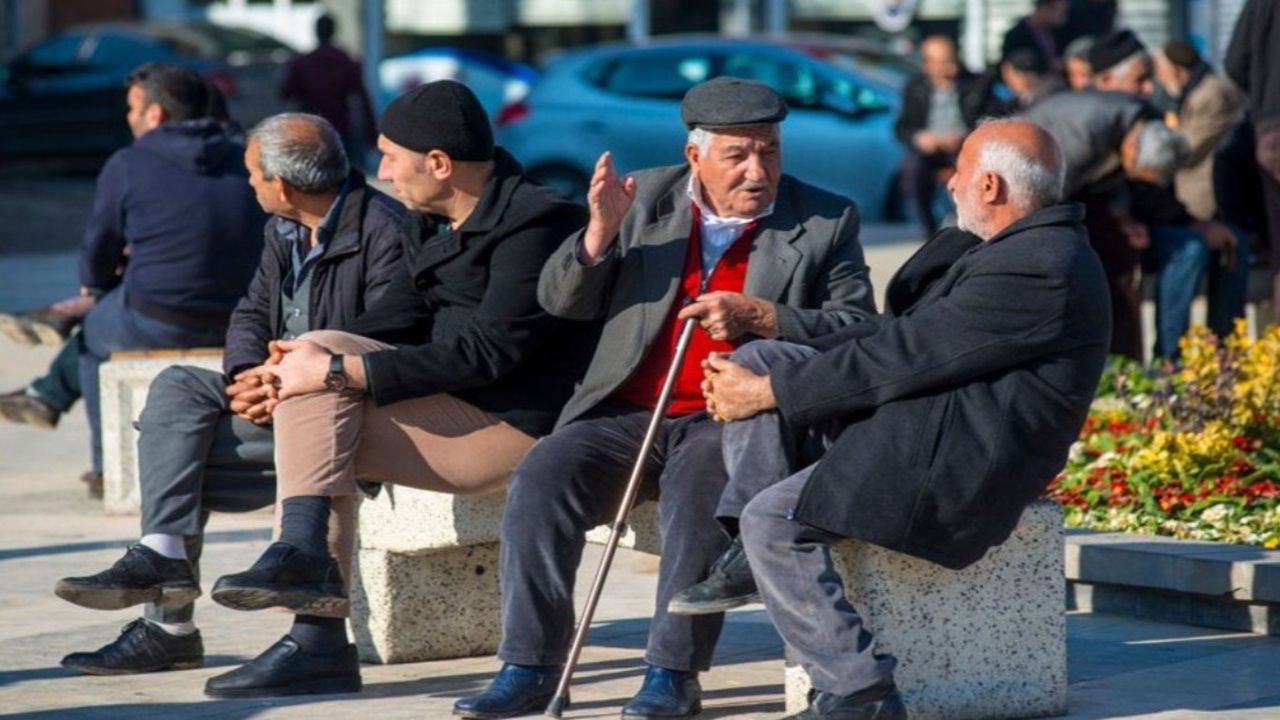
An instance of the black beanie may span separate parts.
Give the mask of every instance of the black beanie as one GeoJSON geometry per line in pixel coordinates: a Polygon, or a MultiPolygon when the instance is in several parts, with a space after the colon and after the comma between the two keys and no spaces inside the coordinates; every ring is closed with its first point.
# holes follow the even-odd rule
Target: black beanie
{"type": "Polygon", "coordinates": [[[1201,58],[1195,47],[1185,40],[1172,40],[1164,46],[1163,53],[1173,64],[1184,69],[1190,69],[1199,64],[1201,58]]]}
{"type": "Polygon", "coordinates": [[[1112,32],[1099,38],[1095,43],[1090,51],[1088,59],[1094,73],[1100,73],[1118,65],[1135,54],[1145,51],[1145,47],[1133,32],[1127,29],[1112,32]]]}
{"type": "Polygon", "coordinates": [[[419,86],[396,98],[385,110],[379,122],[379,132],[395,143],[416,152],[441,151],[457,162],[492,160],[494,147],[493,133],[486,112],[472,91],[463,84],[450,80],[440,80],[419,86]]]}

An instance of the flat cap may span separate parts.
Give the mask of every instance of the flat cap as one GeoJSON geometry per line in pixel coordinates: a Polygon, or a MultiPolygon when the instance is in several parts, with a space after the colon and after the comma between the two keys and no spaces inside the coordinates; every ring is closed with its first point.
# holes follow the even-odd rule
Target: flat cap
{"type": "Polygon", "coordinates": [[[1088,60],[1094,73],[1101,73],[1121,63],[1133,55],[1146,50],[1142,43],[1132,31],[1126,29],[1109,33],[1097,39],[1089,53],[1088,60]]]}
{"type": "Polygon", "coordinates": [[[681,104],[681,118],[687,128],[712,128],[781,122],[787,116],[788,110],[785,100],[778,92],[764,84],[746,79],[722,76],[695,85],[687,91],[681,104]]]}
{"type": "Polygon", "coordinates": [[[423,153],[439,149],[455,161],[486,161],[492,159],[494,144],[493,133],[486,112],[472,91],[463,84],[450,80],[442,80],[424,84],[410,90],[393,100],[384,112],[379,123],[379,132],[395,143],[411,150],[423,153]]]}

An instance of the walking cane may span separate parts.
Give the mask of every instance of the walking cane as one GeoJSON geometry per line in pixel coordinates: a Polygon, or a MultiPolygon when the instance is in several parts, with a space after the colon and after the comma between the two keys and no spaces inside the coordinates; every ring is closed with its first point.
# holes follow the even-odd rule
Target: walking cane
{"type": "Polygon", "coordinates": [[[545,712],[546,716],[560,718],[567,703],[569,685],[582,649],[610,567],[622,534],[626,531],[626,520],[639,492],[644,467],[667,409],[694,329],[698,318],[687,318],[681,330],[671,364],[663,384],[654,412],[647,429],[617,514],[611,526],[611,532],[595,576],[581,617],[578,622],[567,662],[554,695],[545,712]]]}

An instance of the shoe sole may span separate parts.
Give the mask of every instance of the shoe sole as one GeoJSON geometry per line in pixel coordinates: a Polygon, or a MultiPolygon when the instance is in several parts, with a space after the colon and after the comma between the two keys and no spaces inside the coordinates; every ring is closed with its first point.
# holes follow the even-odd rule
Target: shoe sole
{"type": "MultiPolygon", "coordinates": [[[[452,714],[456,717],[463,718],[467,720],[499,720],[539,712],[547,708],[553,697],[549,697],[543,700],[529,704],[519,709],[506,712],[491,712],[460,710],[455,708],[452,714]]],[[[571,704],[567,699],[561,708],[569,709],[571,704]]]]}
{"type": "Polygon", "coordinates": [[[54,592],[60,598],[77,605],[95,610],[119,610],[146,603],[154,603],[166,607],[181,606],[191,603],[201,595],[199,587],[167,587],[142,589],[98,587],[60,581],[55,586],[54,592]]]}
{"type": "Polygon", "coordinates": [[[258,688],[233,688],[221,689],[205,687],[204,692],[206,696],[217,698],[239,698],[278,697],[309,694],[339,694],[360,692],[362,688],[362,678],[358,676],[329,677],[297,682],[282,686],[258,688]]]}
{"type": "Polygon", "coordinates": [[[17,344],[27,346],[35,346],[41,344],[41,338],[31,329],[27,323],[11,314],[0,314],[0,330],[17,344]]]}
{"type": "Polygon", "coordinates": [[[739,596],[711,602],[703,602],[695,603],[681,602],[675,599],[671,600],[668,605],[668,613],[675,615],[701,615],[721,613],[733,609],[747,605],[762,602],[762,597],[758,592],[749,595],[739,596]]]}
{"type": "Polygon", "coordinates": [[[622,720],[677,720],[694,717],[702,712],[702,708],[700,700],[695,702],[688,713],[682,714],[645,714],[631,713],[624,711],[621,715],[622,720]]]}
{"type": "Polygon", "coordinates": [[[253,587],[215,587],[211,594],[212,599],[219,604],[234,610],[251,611],[281,607],[305,614],[320,614],[346,613],[349,608],[349,598],[308,593],[300,591],[285,591],[253,587]]]}
{"type": "Polygon", "coordinates": [[[103,676],[142,674],[158,672],[175,671],[204,668],[203,658],[200,659],[181,661],[158,666],[142,668],[113,668],[62,662],[61,665],[66,668],[86,675],[103,676]]]}

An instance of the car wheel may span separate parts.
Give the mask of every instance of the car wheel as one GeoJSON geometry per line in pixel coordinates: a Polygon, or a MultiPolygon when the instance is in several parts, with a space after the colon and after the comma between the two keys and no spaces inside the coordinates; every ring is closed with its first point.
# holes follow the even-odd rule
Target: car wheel
{"type": "Polygon", "coordinates": [[[553,190],[558,194],[574,202],[585,203],[588,186],[588,177],[583,173],[571,167],[563,165],[548,165],[533,169],[528,172],[529,177],[538,183],[553,190]]]}

